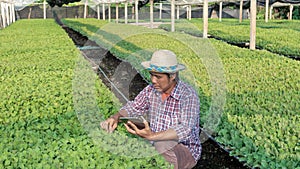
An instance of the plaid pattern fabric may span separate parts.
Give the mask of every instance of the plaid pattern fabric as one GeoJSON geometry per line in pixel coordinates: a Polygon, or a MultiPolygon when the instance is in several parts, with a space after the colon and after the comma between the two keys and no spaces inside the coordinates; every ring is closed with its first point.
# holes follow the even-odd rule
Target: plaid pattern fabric
{"type": "Polygon", "coordinates": [[[166,130],[171,128],[176,131],[179,139],[179,142],[186,146],[189,149],[196,161],[200,158],[201,152],[201,146],[199,136],[199,127],[200,105],[199,98],[197,94],[194,89],[181,81],[179,81],[172,92],[170,96],[163,102],[161,98],[161,93],[157,92],[152,85],[148,85],[143,91],[141,91],[134,101],[129,102],[121,109],[125,109],[128,113],[129,116],[144,115],[146,114],[147,118],[150,123],[150,127],[153,132],[157,132],[166,130]]]}

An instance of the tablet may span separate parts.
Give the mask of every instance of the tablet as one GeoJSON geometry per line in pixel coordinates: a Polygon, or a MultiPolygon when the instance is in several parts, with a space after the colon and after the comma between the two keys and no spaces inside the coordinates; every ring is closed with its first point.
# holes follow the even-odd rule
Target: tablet
{"type": "Polygon", "coordinates": [[[122,122],[128,123],[127,122],[127,121],[131,121],[133,123],[140,129],[145,128],[145,124],[142,122],[145,120],[143,116],[137,116],[135,117],[121,117],[118,119],[122,122]]]}
{"type": "Polygon", "coordinates": [[[130,121],[134,123],[143,123],[144,118],[142,116],[139,116],[135,117],[120,117],[119,120],[126,122],[129,120],[130,121]]]}

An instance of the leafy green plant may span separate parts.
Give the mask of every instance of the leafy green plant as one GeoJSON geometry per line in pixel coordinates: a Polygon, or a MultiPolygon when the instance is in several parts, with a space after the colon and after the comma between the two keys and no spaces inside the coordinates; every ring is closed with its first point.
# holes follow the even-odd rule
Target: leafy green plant
{"type": "MultiPolygon", "coordinates": [[[[257,48],[267,50],[279,54],[292,57],[299,58],[300,56],[299,43],[299,38],[294,38],[300,36],[299,31],[299,20],[293,20],[292,21],[286,20],[270,20],[267,24],[262,20],[257,20],[256,40],[256,44],[257,48]]],[[[218,39],[231,43],[238,44],[242,44],[249,43],[250,39],[249,37],[250,33],[250,24],[249,20],[244,20],[241,24],[235,19],[223,19],[221,23],[220,21],[215,19],[209,19],[209,27],[208,31],[209,35],[218,39]]],[[[202,19],[192,19],[190,22],[194,24],[196,27],[189,26],[191,27],[187,30],[186,28],[188,24],[184,22],[183,23],[179,22],[175,24],[175,31],[185,32],[197,36],[201,35],[203,27],[203,23],[202,19]]],[[[160,27],[166,30],[171,30],[167,25],[161,25],[160,27]]]]}
{"type": "MultiPolygon", "coordinates": [[[[119,106],[113,95],[98,78],[89,65],[87,61],[83,59],[79,51],[63,29],[52,20],[34,19],[36,20],[19,20],[0,32],[1,49],[0,58],[0,133],[1,137],[0,144],[1,151],[0,162],[0,168],[123,168],[155,168],[159,167],[166,168],[170,167],[160,155],[153,155],[153,148],[137,139],[127,136],[120,125],[118,132],[122,140],[118,140],[116,136],[110,135],[99,128],[100,120],[114,113],[119,106]],[[91,76],[95,90],[95,102],[99,110],[93,114],[86,112],[83,125],[79,120],[78,113],[75,108],[73,84],[75,73],[75,66],[79,59],[83,62],[91,76]],[[128,146],[140,146],[139,153],[148,151],[149,155],[142,158],[122,156],[122,151],[129,150],[128,146]],[[119,148],[124,144],[126,138],[130,144],[121,149],[119,148]],[[117,144],[120,151],[115,151],[117,144]],[[94,137],[101,135],[101,138],[94,137]],[[111,146],[112,141],[115,147],[111,146]],[[91,129],[85,127],[92,127],[91,129]]],[[[82,90],[76,90],[82,95],[85,91],[83,86],[82,90]]],[[[88,99],[91,95],[85,95],[88,99]]],[[[84,98],[83,102],[88,103],[84,98]]]]}

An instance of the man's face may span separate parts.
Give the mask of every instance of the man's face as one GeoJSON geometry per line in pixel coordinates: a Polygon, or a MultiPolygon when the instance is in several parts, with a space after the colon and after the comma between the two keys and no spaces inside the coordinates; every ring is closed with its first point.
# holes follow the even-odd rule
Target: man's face
{"type": "Polygon", "coordinates": [[[164,73],[150,72],[151,76],[151,81],[154,87],[157,91],[166,93],[170,93],[173,88],[173,87],[176,83],[174,79],[175,79],[175,76],[170,76],[170,77],[166,74],[164,73]]]}

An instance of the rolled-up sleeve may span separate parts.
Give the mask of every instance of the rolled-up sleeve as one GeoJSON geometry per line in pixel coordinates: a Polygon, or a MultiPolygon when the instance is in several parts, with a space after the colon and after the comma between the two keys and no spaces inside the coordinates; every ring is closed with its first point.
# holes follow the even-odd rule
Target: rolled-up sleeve
{"type": "Polygon", "coordinates": [[[133,101],[130,101],[125,104],[126,105],[122,107],[121,110],[126,110],[128,114],[128,116],[143,115],[149,108],[149,98],[148,98],[150,90],[151,90],[150,85],[145,88],[137,95],[133,101]]]}
{"type": "Polygon", "coordinates": [[[195,93],[191,93],[190,95],[186,95],[181,101],[180,105],[181,109],[179,113],[179,116],[178,123],[173,126],[171,126],[176,132],[179,139],[178,141],[181,142],[192,139],[190,138],[196,136],[193,136],[193,130],[195,130],[195,126],[199,126],[199,119],[200,107],[200,103],[199,99],[195,93]]]}

